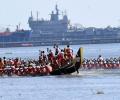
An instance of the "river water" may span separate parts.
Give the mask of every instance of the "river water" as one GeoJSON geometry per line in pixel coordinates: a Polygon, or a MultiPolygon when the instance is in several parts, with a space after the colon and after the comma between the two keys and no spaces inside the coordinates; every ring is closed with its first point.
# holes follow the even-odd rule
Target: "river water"
{"type": "MultiPolygon", "coordinates": [[[[99,54],[103,55],[103,57],[119,57],[120,45],[120,43],[116,43],[112,44],[94,44],[90,45],[92,44],[80,45],[71,45],[72,50],[73,49],[75,55],[76,53],[80,47],[83,47],[84,49],[84,57],[87,58],[92,58],[96,57],[94,58],[98,57],[99,54]]],[[[25,47],[9,48],[1,48],[0,51],[0,57],[4,57],[5,56],[9,58],[16,57],[27,58],[25,59],[29,58],[34,59],[38,58],[39,52],[39,50],[44,50],[45,52],[47,48],[49,48],[53,50],[53,46],[41,46],[39,47],[25,47]]],[[[62,49],[67,46],[59,46],[62,49]]]]}
{"type": "MultiPolygon", "coordinates": [[[[120,71],[118,70],[106,70],[108,71],[100,70],[93,70],[89,71],[80,71],[80,75],[73,74],[75,75],[52,76],[31,77],[11,77],[3,76],[5,77],[0,77],[0,100],[120,100],[120,71]]],[[[73,48],[75,54],[79,48],[79,47],[83,47],[84,49],[84,57],[87,58],[91,58],[96,57],[100,54],[101,54],[105,57],[119,57],[120,45],[120,44],[101,44],[97,45],[96,44],[92,45],[81,45],[71,46],[71,48],[73,48]]],[[[38,57],[38,50],[40,49],[44,50],[48,47],[37,47],[19,48],[4,48],[0,49],[0,56],[3,57],[3,56],[10,57],[32,58],[34,58],[38,57]]],[[[65,46],[60,46],[61,49],[65,46]]],[[[49,47],[49,48],[53,48],[51,47],[49,47]]]]}

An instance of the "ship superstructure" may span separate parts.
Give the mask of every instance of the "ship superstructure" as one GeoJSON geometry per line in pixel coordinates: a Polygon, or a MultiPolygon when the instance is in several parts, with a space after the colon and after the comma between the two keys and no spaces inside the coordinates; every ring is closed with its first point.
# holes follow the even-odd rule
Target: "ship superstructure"
{"type": "Polygon", "coordinates": [[[50,19],[48,20],[41,19],[40,21],[38,17],[37,18],[36,20],[35,20],[31,12],[31,16],[28,21],[29,23],[29,25],[32,31],[30,38],[31,41],[36,41],[36,44],[39,45],[39,43],[47,44],[55,44],[53,43],[64,44],[68,43],[70,44],[93,43],[103,43],[116,42],[120,42],[120,36],[119,38],[120,32],[120,28],[114,28],[110,27],[104,28],[94,28],[96,27],[81,28],[69,26],[70,23],[69,22],[68,18],[66,14],[63,15],[62,19],[59,18],[60,13],[59,12],[58,6],[56,4],[55,9],[56,11],[54,12],[53,10],[52,13],[50,15],[50,19]]]}
{"type": "Polygon", "coordinates": [[[36,33],[47,32],[59,32],[57,33],[66,32],[68,29],[68,21],[69,23],[67,16],[68,15],[63,15],[63,18],[61,19],[59,19],[59,10],[57,4],[55,8],[56,12],[52,11],[53,12],[49,15],[51,16],[49,20],[47,20],[41,19],[40,21],[37,17],[37,21],[36,19],[35,21],[31,12],[31,16],[28,21],[29,23],[30,28],[36,33]]]}

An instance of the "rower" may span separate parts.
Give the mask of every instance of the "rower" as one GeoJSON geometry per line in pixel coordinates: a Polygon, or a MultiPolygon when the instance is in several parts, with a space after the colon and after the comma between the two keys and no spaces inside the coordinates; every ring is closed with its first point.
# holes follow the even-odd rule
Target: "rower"
{"type": "Polygon", "coordinates": [[[67,45],[67,48],[65,50],[67,59],[72,60],[73,58],[73,51],[70,47],[70,45],[67,45]]]}
{"type": "Polygon", "coordinates": [[[54,57],[52,64],[51,64],[53,69],[55,70],[55,69],[59,68],[59,66],[58,61],[56,57],[54,57]]]}
{"type": "Polygon", "coordinates": [[[60,51],[57,57],[59,66],[61,66],[65,63],[63,62],[64,56],[64,51],[62,49],[61,52],[60,51]]]}
{"type": "Polygon", "coordinates": [[[14,66],[15,68],[19,68],[19,67],[21,64],[20,60],[17,58],[14,60],[14,66]]]}
{"type": "Polygon", "coordinates": [[[2,60],[2,58],[0,58],[0,75],[4,74],[3,73],[4,68],[4,64],[2,60]]]}
{"type": "Polygon", "coordinates": [[[44,65],[46,65],[47,61],[47,58],[44,51],[43,50],[41,55],[42,63],[44,65]]]}
{"type": "Polygon", "coordinates": [[[102,56],[100,54],[97,60],[100,61],[100,62],[104,60],[102,56]]]}
{"type": "Polygon", "coordinates": [[[54,45],[55,52],[55,56],[57,56],[60,51],[60,47],[59,49],[58,45],[54,45]]]}
{"type": "Polygon", "coordinates": [[[53,50],[49,50],[49,52],[47,56],[48,56],[48,62],[51,63],[52,63],[54,58],[54,55],[52,51],[53,50]]]}
{"type": "Polygon", "coordinates": [[[104,60],[102,56],[100,54],[98,58],[98,60],[97,58],[99,65],[100,63],[100,68],[104,67],[103,66],[103,62],[104,60]]]}
{"type": "Polygon", "coordinates": [[[43,51],[39,50],[39,64],[42,64],[42,52],[43,51]]]}
{"type": "Polygon", "coordinates": [[[3,57],[4,68],[5,68],[7,64],[6,57],[3,57]]]}

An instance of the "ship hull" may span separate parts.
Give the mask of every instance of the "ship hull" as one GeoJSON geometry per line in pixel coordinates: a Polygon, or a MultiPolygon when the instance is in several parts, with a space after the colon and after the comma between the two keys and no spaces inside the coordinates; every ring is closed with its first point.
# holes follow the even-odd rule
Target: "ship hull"
{"type": "Polygon", "coordinates": [[[35,33],[31,31],[27,30],[25,31],[14,32],[10,35],[6,36],[0,36],[0,46],[1,48],[12,47],[23,47],[40,46],[51,46],[55,44],[62,45],[68,45],[68,44],[72,45],[89,44],[97,44],[114,43],[120,43],[120,36],[119,34],[120,30],[118,30],[115,32],[101,32],[100,34],[96,33],[99,31],[97,31],[93,33],[93,31],[90,35],[89,31],[77,31],[77,32],[75,31],[63,33],[35,33]]]}
{"type": "Polygon", "coordinates": [[[120,43],[120,38],[116,38],[112,39],[113,38],[109,39],[100,39],[94,40],[90,39],[86,40],[77,40],[63,41],[52,41],[54,40],[48,41],[31,41],[17,42],[0,42],[0,46],[1,48],[12,47],[26,47],[41,46],[51,46],[55,44],[62,45],[69,45],[67,44],[71,45],[75,45],[86,44],[99,44],[114,43],[120,43]]]}

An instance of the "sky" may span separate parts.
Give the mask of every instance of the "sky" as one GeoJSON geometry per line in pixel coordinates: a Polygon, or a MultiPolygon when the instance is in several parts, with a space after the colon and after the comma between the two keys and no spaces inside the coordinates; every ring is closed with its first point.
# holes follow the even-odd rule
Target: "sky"
{"type": "Polygon", "coordinates": [[[42,18],[49,19],[50,16],[49,15],[54,8],[54,7],[57,3],[59,8],[62,11],[66,11],[71,24],[80,24],[85,27],[106,27],[110,25],[110,26],[115,27],[119,27],[120,25],[120,0],[0,0],[0,28],[4,28],[9,27],[13,29],[17,28],[16,27],[16,25],[20,24],[21,28],[25,29],[29,29],[28,20],[31,11],[32,11],[35,18],[36,18],[36,13],[38,10],[39,14],[39,18],[42,18]]]}

